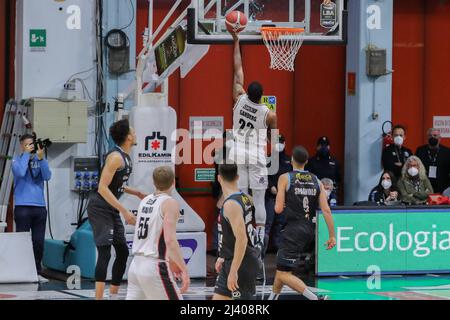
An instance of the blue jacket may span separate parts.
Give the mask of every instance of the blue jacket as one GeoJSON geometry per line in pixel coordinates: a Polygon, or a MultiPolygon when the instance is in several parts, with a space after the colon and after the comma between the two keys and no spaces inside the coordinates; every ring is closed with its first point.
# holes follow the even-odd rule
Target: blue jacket
{"type": "Polygon", "coordinates": [[[31,159],[31,156],[28,152],[13,158],[12,169],[14,177],[14,202],[15,206],[26,206],[45,207],[46,205],[44,194],[44,181],[49,181],[51,178],[51,172],[49,168],[48,161],[44,159],[40,161],[36,156],[31,159]]]}

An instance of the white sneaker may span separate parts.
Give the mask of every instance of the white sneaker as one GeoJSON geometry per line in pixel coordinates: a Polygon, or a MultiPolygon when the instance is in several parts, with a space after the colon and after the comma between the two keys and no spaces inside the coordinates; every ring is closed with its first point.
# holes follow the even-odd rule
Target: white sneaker
{"type": "Polygon", "coordinates": [[[38,275],[39,284],[40,283],[48,283],[49,281],[48,279],[40,275],[38,275]]]}

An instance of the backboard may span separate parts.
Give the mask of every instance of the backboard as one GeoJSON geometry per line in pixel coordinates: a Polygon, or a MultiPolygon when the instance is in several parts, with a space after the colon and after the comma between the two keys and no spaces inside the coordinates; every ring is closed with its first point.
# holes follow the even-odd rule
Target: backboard
{"type": "Polygon", "coordinates": [[[225,26],[225,15],[234,10],[244,12],[249,19],[249,23],[244,31],[240,33],[241,43],[263,44],[260,29],[264,26],[299,28],[305,28],[304,44],[346,44],[347,24],[347,13],[345,9],[345,0],[333,0],[331,5],[324,5],[324,0],[192,0],[191,7],[188,12],[187,42],[193,44],[224,44],[231,43],[232,39],[225,26]]]}

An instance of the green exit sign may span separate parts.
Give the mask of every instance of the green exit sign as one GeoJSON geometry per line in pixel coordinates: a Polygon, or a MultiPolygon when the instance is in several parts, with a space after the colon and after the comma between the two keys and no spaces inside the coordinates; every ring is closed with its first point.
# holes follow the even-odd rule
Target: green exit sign
{"type": "Polygon", "coordinates": [[[216,173],[215,169],[195,169],[195,182],[210,182],[215,181],[215,173],[216,173]]]}
{"type": "Polygon", "coordinates": [[[45,29],[31,29],[30,32],[30,48],[45,48],[47,44],[46,31],[45,29]]]}

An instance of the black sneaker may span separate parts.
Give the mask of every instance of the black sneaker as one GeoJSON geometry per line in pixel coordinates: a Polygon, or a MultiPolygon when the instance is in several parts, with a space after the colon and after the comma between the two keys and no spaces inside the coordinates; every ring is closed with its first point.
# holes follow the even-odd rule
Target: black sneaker
{"type": "Polygon", "coordinates": [[[329,300],[329,296],[327,295],[317,295],[319,301],[320,300],[329,300]]]}

